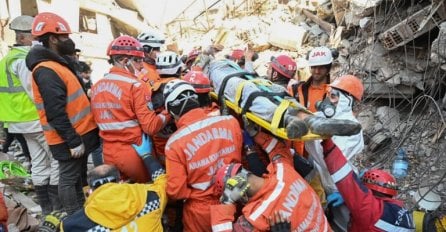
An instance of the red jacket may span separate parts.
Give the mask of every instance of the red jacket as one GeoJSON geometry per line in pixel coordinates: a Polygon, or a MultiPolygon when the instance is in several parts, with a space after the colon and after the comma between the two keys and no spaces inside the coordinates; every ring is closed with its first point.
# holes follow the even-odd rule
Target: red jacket
{"type": "Polygon", "coordinates": [[[216,171],[224,164],[241,161],[242,144],[243,142],[241,131],[239,124],[235,118],[231,116],[207,116],[205,110],[201,108],[197,108],[190,111],[183,115],[176,123],[178,129],[169,139],[165,147],[166,159],[166,167],[168,175],[167,190],[168,196],[173,199],[185,199],[218,200],[216,196],[213,196],[213,188],[210,188],[212,178],[216,171]]]}
{"type": "MultiPolygon", "coordinates": [[[[290,219],[292,231],[331,231],[318,197],[307,183],[295,170],[293,166],[292,157],[289,150],[286,145],[275,138],[262,132],[255,137],[255,142],[260,145],[269,155],[272,162],[267,166],[268,174],[264,174],[264,184],[261,190],[256,193],[249,200],[242,210],[243,214],[234,225],[235,230],[242,229],[252,231],[265,231],[270,230],[268,220],[276,210],[290,219]]],[[[233,226],[235,209],[235,205],[221,205],[211,205],[211,213],[212,227],[213,231],[233,231],[233,226]]]]}
{"type": "Polygon", "coordinates": [[[7,224],[8,214],[6,206],[4,200],[2,192],[0,192],[0,223],[1,225],[2,223],[7,230],[7,224]]]}
{"type": "Polygon", "coordinates": [[[323,145],[325,160],[328,169],[351,214],[351,218],[349,231],[355,232],[370,231],[401,231],[408,232],[415,231],[412,215],[408,210],[404,208],[401,201],[389,198],[381,198],[374,196],[370,190],[362,184],[353,171],[350,165],[347,161],[345,157],[336,145],[331,140],[324,140],[323,145]]]}

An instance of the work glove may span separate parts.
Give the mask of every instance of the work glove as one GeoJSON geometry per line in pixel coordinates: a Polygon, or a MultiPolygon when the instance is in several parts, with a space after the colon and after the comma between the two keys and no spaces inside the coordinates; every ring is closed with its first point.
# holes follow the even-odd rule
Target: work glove
{"type": "Polygon", "coordinates": [[[256,124],[250,121],[245,117],[243,116],[242,118],[245,130],[248,134],[251,137],[255,137],[260,130],[260,127],[256,124]]]}
{"type": "Polygon", "coordinates": [[[248,147],[252,147],[254,145],[254,141],[252,137],[250,135],[246,130],[243,130],[243,141],[244,145],[248,147]]]}
{"type": "Polygon", "coordinates": [[[74,148],[71,148],[70,150],[72,158],[79,158],[83,155],[85,151],[85,147],[83,143],[80,144],[80,145],[74,148]]]}
{"type": "Polygon", "coordinates": [[[280,212],[275,211],[273,216],[268,218],[268,220],[270,227],[270,231],[273,232],[290,232],[291,230],[291,223],[288,217],[283,216],[280,212]]]}
{"type": "Polygon", "coordinates": [[[45,218],[44,222],[42,224],[38,229],[39,232],[55,232],[60,231],[60,223],[67,217],[67,213],[58,211],[54,211],[50,214],[48,214],[45,218]]]}
{"type": "Polygon", "coordinates": [[[339,192],[333,192],[327,196],[327,204],[332,206],[335,207],[341,206],[344,202],[344,200],[342,196],[339,192]]]}
{"type": "Polygon", "coordinates": [[[226,181],[226,182],[224,190],[222,195],[220,199],[220,202],[224,204],[233,204],[241,200],[247,201],[246,197],[246,193],[250,185],[247,181],[247,180],[240,176],[235,176],[230,178],[226,181]]]}
{"type": "Polygon", "coordinates": [[[152,142],[150,138],[145,134],[143,134],[142,139],[141,145],[133,144],[132,145],[132,146],[140,157],[143,159],[144,159],[152,154],[152,142]]]}

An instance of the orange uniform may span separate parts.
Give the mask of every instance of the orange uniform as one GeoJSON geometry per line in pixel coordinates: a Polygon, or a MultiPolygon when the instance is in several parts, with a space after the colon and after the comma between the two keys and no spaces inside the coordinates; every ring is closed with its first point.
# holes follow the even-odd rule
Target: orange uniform
{"type": "Polygon", "coordinates": [[[227,205],[222,204],[211,206],[212,218],[212,227],[213,231],[231,231],[235,228],[241,228],[252,231],[265,231],[269,230],[268,218],[273,217],[276,210],[289,219],[291,223],[291,231],[331,231],[318,197],[307,183],[294,169],[291,155],[289,150],[285,144],[266,134],[260,132],[254,139],[269,155],[271,162],[268,166],[268,174],[264,174],[264,184],[261,189],[250,198],[242,210],[242,216],[239,217],[237,222],[233,225],[234,220],[235,206],[231,204],[227,205]]]}
{"type": "MultiPolygon", "coordinates": [[[[316,105],[317,101],[321,101],[325,98],[328,88],[328,84],[324,84],[320,86],[315,86],[311,85],[311,77],[308,81],[303,84],[294,84],[290,93],[293,96],[305,107],[312,112],[317,112],[316,105]],[[299,86],[296,89],[295,86],[299,86]]],[[[304,146],[304,142],[300,141],[294,141],[292,146],[299,155],[307,156],[305,152],[304,146]]]]}
{"type": "Polygon", "coordinates": [[[141,183],[146,183],[149,179],[147,172],[141,159],[130,145],[135,144],[140,144],[142,133],[153,135],[163,128],[166,122],[170,120],[170,116],[166,114],[157,114],[153,111],[149,110],[150,96],[149,89],[131,73],[124,69],[112,67],[109,73],[92,87],[92,94],[91,101],[92,111],[97,124],[100,129],[100,135],[103,140],[103,151],[105,164],[115,164],[122,174],[123,178],[129,178],[134,181],[141,183]]]}
{"type": "Polygon", "coordinates": [[[143,62],[143,69],[139,75],[138,74],[138,79],[142,80],[145,83],[151,88],[156,81],[157,83],[160,79],[160,77],[156,69],[156,66],[153,64],[149,64],[145,62],[143,62]]]}
{"type": "Polygon", "coordinates": [[[210,214],[210,205],[219,203],[218,197],[214,195],[214,191],[211,187],[211,181],[216,171],[224,164],[241,161],[242,145],[243,141],[240,126],[237,120],[231,116],[208,116],[203,108],[198,108],[190,111],[185,114],[178,120],[177,125],[178,129],[169,139],[166,146],[166,166],[168,179],[166,192],[170,198],[176,200],[185,199],[183,214],[184,231],[210,231],[211,227],[210,214]]]}
{"type": "Polygon", "coordinates": [[[7,224],[8,216],[7,208],[4,201],[3,194],[4,193],[0,192],[0,229],[3,224],[4,228],[7,228],[7,224]]]}

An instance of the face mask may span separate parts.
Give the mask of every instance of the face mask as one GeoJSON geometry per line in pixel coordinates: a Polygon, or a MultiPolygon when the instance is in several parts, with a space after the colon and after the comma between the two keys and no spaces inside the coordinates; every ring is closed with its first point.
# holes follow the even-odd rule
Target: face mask
{"type": "Polygon", "coordinates": [[[74,55],[75,51],[75,43],[69,37],[67,40],[63,41],[58,39],[57,48],[58,51],[60,55],[74,55]]]}
{"type": "Polygon", "coordinates": [[[318,111],[320,111],[324,114],[326,118],[330,118],[334,116],[336,113],[336,105],[333,104],[329,99],[330,98],[326,98],[322,101],[318,101],[316,104],[316,107],[318,111]]]}
{"type": "Polygon", "coordinates": [[[36,45],[43,45],[41,42],[34,40],[32,42],[32,46],[31,44],[32,47],[36,45]]]}

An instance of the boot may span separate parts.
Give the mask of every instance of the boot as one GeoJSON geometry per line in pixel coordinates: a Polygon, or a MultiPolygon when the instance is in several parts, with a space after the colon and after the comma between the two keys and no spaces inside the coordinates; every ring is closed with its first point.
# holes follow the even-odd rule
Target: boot
{"type": "Polygon", "coordinates": [[[303,120],[301,120],[294,115],[288,113],[284,115],[284,120],[286,127],[287,136],[289,139],[293,139],[301,137],[306,134],[308,133],[308,128],[306,124],[303,120]]]}
{"type": "Polygon", "coordinates": [[[334,136],[332,135],[341,136],[349,136],[357,134],[361,131],[361,125],[357,122],[349,120],[341,119],[334,119],[326,118],[315,116],[307,116],[304,120],[308,125],[311,131],[316,134],[327,136],[334,136]]]}
{"type": "Polygon", "coordinates": [[[48,185],[38,185],[34,186],[37,197],[38,203],[41,206],[42,210],[42,215],[44,216],[49,214],[53,211],[52,210],[51,204],[48,192],[48,185]]]}
{"type": "Polygon", "coordinates": [[[58,211],[62,210],[63,207],[60,201],[60,199],[58,193],[58,185],[49,185],[48,187],[48,191],[49,199],[51,203],[52,209],[54,211],[58,211]]]}

